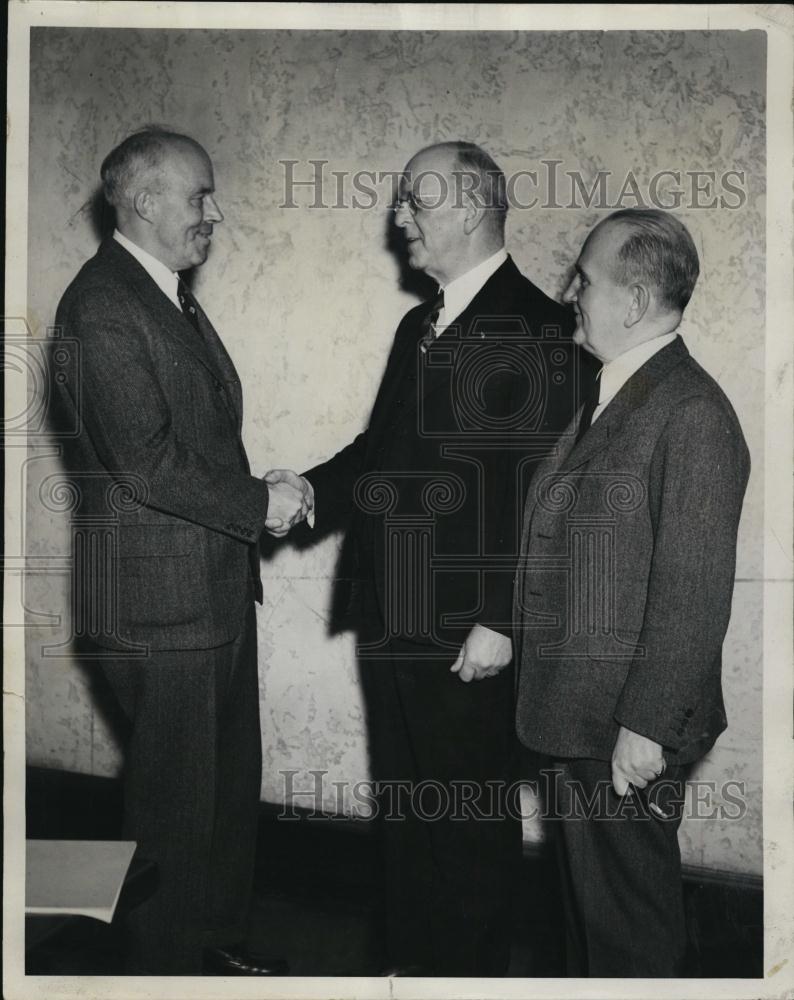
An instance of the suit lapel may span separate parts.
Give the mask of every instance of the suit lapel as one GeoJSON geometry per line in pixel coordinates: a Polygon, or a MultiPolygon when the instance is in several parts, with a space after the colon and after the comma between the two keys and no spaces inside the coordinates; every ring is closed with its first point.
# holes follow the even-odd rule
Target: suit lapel
{"type": "MultiPolygon", "coordinates": [[[[374,444],[392,414],[397,394],[403,386],[408,365],[418,365],[419,340],[422,334],[422,324],[432,308],[432,302],[426,302],[426,307],[406,331],[400,342],[395,344],[393,353],[389,360],[382,384],[382,390],[373,410],[373,422],[371,426],[371,437],[374,444]]],[[[405,401],[407,409],[416,408],[416,389],[405,401]]]]}
{"type": "MultiPolygon", "coordinates": [[[[197,302],[198,309],[198,320],[203,341],[215,372],[223,381],[233,408],[233,413],[240,429],[242,422],[242,392],[240,380],[233,363],[216,331],[199,304],[197,302]]],[[[191,326],[191,331],[195,338],[195,332],[191,326]]]]}
{"type": "Polygon", "coordinates": [[[592,426],[570,450],[560,465],[560,472],[571,471],[581,466],[609,445],[620,432],[627,417],[644,404],[651,393],[667,375],[671,369],[689,357],[689,353],[682,339],[678,337],[674,341],[651,357],[642,367],[629,378],[592,426]]]}
{"type": "Polygon", "coordinates": [[[544,477],[555,473],[561,476],[579,468],[608,446],[620,432],[627,417],[644,403],[653,390],[674,367],[690,356],[682,338],[678,338],[647,361],[624,385],[597,420],[577,443],[576,436],[582,407],[560,437],[555,453],[542,461],[536,469],[528,488],[523,518],[521,552],[525,552],[532,518],[537,501],[537,490],[544,477]]]}
{"type": "MultiPolygon", "coordinates": [[[[462,339],[470,337],[478,319],[484,320],[475,334],[484,341],[495,334],[503,333],[510,321],[511,314],[520,317],[521,309],[516,301],[516,291],[523,279],[512,258],[508,256],[507,260],[496,270],[480,289],[468,305],[429,347],[429,352],[447,350],[462,339]],[[486,322],[497,318],[498,329],[490,331],[486,322]]],[[[433,367],[427,364],[421,367],[424,375],[421,386],[421,396],[423,400],[443,389],[449,390],[449,373],[452,367],[446,363],[441,367],[442,377],[432,378],[433,367]]]]}
{"type": "Polygon", "coordinates": [[[216,380],[220,380],[225,387],[231,403],[235,420],[241,422],[241,390],[237,373],[214,328],[199,306],[200,336],[181,311],[165,294],[137,260],[111,236],[100,245],[99,254],[108,258],[114,269],[122,272],[126,281],[138,295],[145,307],[154,317],[162,328],[196,358],[216,380]]]}

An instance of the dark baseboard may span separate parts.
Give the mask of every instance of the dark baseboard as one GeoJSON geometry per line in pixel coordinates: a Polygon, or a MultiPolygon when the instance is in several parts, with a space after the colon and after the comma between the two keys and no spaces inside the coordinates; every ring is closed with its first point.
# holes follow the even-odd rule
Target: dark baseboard
{"type": "MultiPolygon", "coordinates": [[[[378,892],[379,880],[377,842],[372,822],[263,803],[261,807],[258,884],[267,884],[272,891],[312,896],[322,893],[339,900],[372,900],[378,892]]],[[[763,880],[758,876],[687,866],[682,871],[689,940],[688,969],[691,977],[740,978],[763,976],[763,880]]],[[[514,929],[516,945],[526,939],[535,942],[532,975],[553,977],[563,974],[563,916],[558,888],[556,862],[551,845],[525,843],[515,896],[514,929]]]]}
{"type": "MultiPolygon", "coordinates": [[[[371,821],[308,812],[303,809],[262,803],[255,882],[256,894],[358,908],[375,911],[379,894],[380,870],[377,839],[371,821]]],[[[689,973],[692,977],[753,978],[763,975],[763,886],[759,877],[690,867],[682,872],[690,942],[689,973]]],[[[31,767],[27,775],[27,836],[31,838],[113,839],[121,833],[122,798],[119,780],[31,767]]],[[[562,975],[563,926],[555,863],[549,845],[526,845],[516,891],[514,947],[519,949],[524,941],[532,944],[531,976],[555,976],[562,975]]]]}

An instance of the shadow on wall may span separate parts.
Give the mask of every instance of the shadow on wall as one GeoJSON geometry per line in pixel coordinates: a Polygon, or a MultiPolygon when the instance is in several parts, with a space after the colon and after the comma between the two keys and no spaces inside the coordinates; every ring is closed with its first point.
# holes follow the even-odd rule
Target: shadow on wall
{"type": "MultiPolygon", "coordinates": [[[[385,215],[385,225],[382,247],[394,257],[398,266],[398,287],[402,291],[415,296],[419,302],[435,297],[438,283],[421,271],[413,269],[409,264],[402,232],[394,223],[392,212],[385,215]]],[[[333,636],[351,628],[347,613],[351,586],[354,582],[341,576],[341,568],[353,565],[350,552],[351,538],[346,531],[335,568],[328,635],[333,636]]],[[[271,560],[282,545],[289,545],[298,551],[306,550],[335,532],[310,529],[304,522],[292,530],[285,539],[276,539],[264,533],[260,541],[260,556],[264,562],[271,560]]],[[[402,316],[395,316],[393,324],[395,331],[402,316]]],[[[344,447],[348,442],[339,441],[338,448],[344,447]]]]}
{"type": "Polygon", "coordinates": [[[76,214],[84,217],[90,224],[92,232],[98,242],[112,234],[116,224],[115,210],[105,201],[102,186],[98,185],[90,197],[81,207],[76,214]]]}
{"type": "MultiPolygon", "coordinates": [[[[129,720],[119,705],[97,661],[85,655],[85,651],[79,648],[79,644],[75,642],[75,664],[78,672],[85,680],[92,704],[109,729],[114,740],[121,746],[125,745],[130,729],[129,720]]],[[[106,202],[101,184],[98,184],[89,198],[76,213],[89,223],[93,237],[100,242],[112,234],[116,225],[116,211],[106,202]]],[[[58,436],[58,428],[53,422],[56,412],[50,411],[49,416],[51,432],[58,436]]]]}

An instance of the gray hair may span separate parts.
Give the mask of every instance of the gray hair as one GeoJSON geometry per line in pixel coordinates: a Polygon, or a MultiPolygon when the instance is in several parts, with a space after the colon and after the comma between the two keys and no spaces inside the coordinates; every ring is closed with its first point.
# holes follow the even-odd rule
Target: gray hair
{"type": "Polygon", "coordinates": [[[100,168],[100,174],[105,198],[109,204],[116,208],[130,206],[135,193],[135,184],[143,175],[155,173],[162,165],[167,155],[177,145],[188,145],[201,149],[198,143],[190,137],[159,126],[148,126],[127,137],[106,156],[100,168]]]}
{"type": "Polygon", "coordinates": [[[667,309],[683,312],[690,299],[699,275],[699,259],[694,242],[686,226],[674,214],[656,209],[626,209],[613,213],[600,224],[618,223],[630,230],[618,252],[614,272],[615,281],[625,286],[635,282],[645,283],[656,291],[660,304],[667,309]]]}

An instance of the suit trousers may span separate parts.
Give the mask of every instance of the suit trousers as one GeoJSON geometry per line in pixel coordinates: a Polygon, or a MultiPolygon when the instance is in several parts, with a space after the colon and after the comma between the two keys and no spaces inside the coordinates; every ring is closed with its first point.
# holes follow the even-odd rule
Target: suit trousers
{"type": "Polygon", "coordinates": [[[433,653],[433,648],[392,639],[383,658],[361,656],[361,676],[368,721],[371,768],[379,793],[377,801],[383,857],[385,962],[391,966],[420,966],[431,976],[504,976],[510,956],[511,894],[521,850],[521,817],[508,815],[505,797],[516,770],[512,668],[508,668],[496,677],[464,684],[450,669],[455,656],[438,651],[426,659],[417,654],[433,653]]]}
{"type": "Polygon", "coordinates": [[[140,856],[157,862],[160,883],[153,897],[130,913],[126,930],[126,973],[131,974],[200,974],[203,947],[244,938],[252,887],[261,778],[261,757],[255,613],[251,604],[243,630],[233,642],[207,650],[153,651],[144,663],[108,659],[102,669],[131,724],[124,769],[124,838],[137,841],[140,856]]]}
{"type": "Polygon", "coordinates": [[[680,853],[677,836],[682,814],[686,768],[670,766],[659,781],[621,801],[611,787],[611,763],[599,760],[571,759],[556,763],[557,842],[566,917],[567,975],[578,977],[681,977],[686,947],[686,932],[682,893],[680,853]],[[670,819],[657,818],[649,807],[650,801],[658,804],[670,819]]]}

